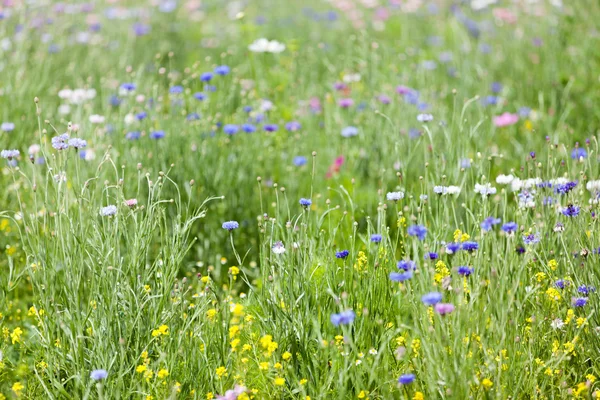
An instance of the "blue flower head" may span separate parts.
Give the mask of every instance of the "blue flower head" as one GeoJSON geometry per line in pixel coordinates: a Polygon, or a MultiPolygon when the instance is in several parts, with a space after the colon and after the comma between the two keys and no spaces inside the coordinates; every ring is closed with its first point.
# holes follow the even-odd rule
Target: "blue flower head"
{"type": "Polygon", "coordinates": [[[463,242],[461,246],[462,250],[466,251],[471,252],[478,250],[479,246],[480,245],[476,242],[470,241],[465,241],[467,242],[463,242]]]}
{"type": "Polygon", "coordinates": [[[174,94],[179,94],[183,92],[183,87],[178,85],[170,87],[169,92],[169,93],[174,94]]]}
{"type": "Polygon", "coordinates": [[[474,272],[474,268],[466,266],[459,266],[457,270],[458,274],[466,277],[470,275],[474,272]]]}
{"type": "Polygon", "coordinates": [[[150,134],[150,138],[157,140],[165,137],[165,132],[161,130],[157,130],[159,131],[152,131],[150,134]]]}
{"type": "Polygon", "coordinates": [[[432,306],[440,302],[441,302],[443,297],[441,293],[437,292],[431,292],[426,294],[421,297],[421,300],[425,305],[432,306]]]}
{"type": "Polygon", "coordinates": [[[348,257],[349,253],[349,251],[347,250],[341,250],[343,251],[336,252],[335,256],[339,259],[344,259],[348,257]]]}
{"type": "Polygon", "coordinates": [[[222,228],[227,230],[230,231],[239,228],[239,223],[236,221],[227,221],[222,224],[222,228]]]}
{"type": "Polygon", "coordinates": [[[99,380],[106,379],[108,375],[108,373],[106,370],[102,369],[96,369],[98,370],[93,370],[90,374],[90,378],[97,381],[99,380]]]}
{"type": "Polygon", "coordinates": [[[351,324],[354,320],[355,319],[355,315],[354,311],[350,310],[346,310],[338,314],[331,314],[330,320],[334,326],[345,325],[351,324]]]}
{"type": "Polygon", "coordinates": [[[572,301],[572,305],[575,307],[584,307],[587,303],[588,299],[586,297],[582,297],[580,298],[573,298],[572,301]]]}
{"type": "Polygon", "coordinates": [[[489,217],[485,219],[484,220],[480,225],[483,231],[490,231],[493,227],[495,225],[499,224],[501,221],[501,219],[492,217],[489,217]]]}
{"type": "Polygon", "coordinates": [[[252,133],[256,131],[256,127],[252,124],[249,124],[247,123],[242,125],[242,130],[246,133],[252,133]]]}
{"type": "Polygon", "coordinates": [[[204,82],[208,82],[212,80],[213,78],[213,73],[211,72],[205,72],[200,75],[200,81],[204,82]]]}
{"type": "Polygon", "coordinates": [[[571,158],[574,159],[587,158],[587,151],[583,148],[577,147],[573,149],[571,153],[571,158]]]}
{"type": "Polygon", "coordinates": [[[299,201],[300,205],[306,208],[311,206],[312,202],[312,200],[304,198],[301,198],[299,201]]]}
{"type": "Polygon", "coordinates": [[[504,224],[503,224],[501,228],[501,230],[507,233],[514,233],[518,228],[518,227],[517,223],[513,222],[508,222],[504,224]]]}
{"type": "Polygon", "coordinates": [[[399,260],[397,264],[397,268],[401,270],[408,271],[416,270],[416,264],[414,261],[410,260],[399,260]]]}
{"type": "Polygon", "coordinates": [[[566,216],[569,217],[575,217],[579,215],[580,211],[580,207],[575,205],[569,204],[568,206],[562,209],[561,213],[566,216]]]}
{"type": "Polygon", "coordinates": [[[413,225],[409,227],[408,226],[407,232],[409,236],[415,236],[420,240],[424,240],[427,233],[427,229],[424,226],[420,225],[413,225]]]}
{"type": "Polygon", "coordinates": [[[413,272],[411,271],[406,271],[408,272],[399,273],[391,272],[389,276],[390,280],[396,282],[403,282],[409,280],[413,277],[413,272]]]}
{"type": "Polygon", "coordinates": [[[451,242],[446,245],[446,253],[451,254],[455,254],[459,249],[460,251],[461,246],[460,244],[455,242],[451,242]]]}
{"type": "Polygon", "coordinates": [[[240,128],[236,125],[232,124],[228,124],[223,126],[223,132],[229,135],[232,135],[237,133],[239,129],[240,128]]]}
{"type": "Polygon", "coordinates": [[[414,374],[403,374],[405,375],[401,375],[398,380],[398,383],[405,385],[409,384],[415,381],[416,378],[414,374]]]}
{"type": "Polygon", "coordinates": [[[371,241],[375,243],[380,243],[382,240],[382,235],[380,234],[372,234],[371,237],[371,241]]]}
{"type": "Polygon", "coordinates": [[[299,167],[307,164],[307,158],[303,156],[295,156],[293,160],[294,165],[299,167]]]}
{"type": "Polygon", "coordinates": [[[204,93],[200,92],[197,92],[193,94],[193,97],[197,100],[202,101],[206,99],[206,95],[204,93]]]}
{"type": "Polygon", "coordinates": [[[264,130],[268,132],[274,132],[278,130],[278,125],[274,124],[265,124],[263,127],[264,130]]]}
{"type": "Polygon", "coordinates": [[[214,73],[221,76],[228,75],[230,71],[230,67],[226,65],[222,65],[215,67],[214,73]]]}

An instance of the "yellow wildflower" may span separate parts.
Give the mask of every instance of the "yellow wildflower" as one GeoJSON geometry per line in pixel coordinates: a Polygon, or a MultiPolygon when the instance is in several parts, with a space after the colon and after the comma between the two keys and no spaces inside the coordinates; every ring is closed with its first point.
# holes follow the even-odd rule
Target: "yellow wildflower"
{"type": "Polygon", "coordinates": [[[274,384],[277,386],[283,386],[285,383],[285,379],[281,377],[276,377],[274,380],[274,384]]]}
{"type": "Polygon", "coordinates": [[[19,382],[15,382],[12,386],[11,388],[12,390],[18,398],[20,396],[22,391],[24,388],[24,386],[19,382]]]}
{"type": "Polygon", "coordinates": [[[486,378],[482,380],[481,384],[485,390],[488,390],[492,388],[493,384],[493,383],[490,379],[486,378]]]}
{"type": "Polygon", "coordinates": [[[162,379],[166,378],[169,374],[169,373],[167,369],[162,369],[158,371],[157,376],[158,378],[162,379]]]}
{"type": "Polygon", "coordinates": [[[19,343],[21,342],[21,337],[23,333],[22,329],[20,327],[16,327],[10,335],[12,344],[19,343]]]}

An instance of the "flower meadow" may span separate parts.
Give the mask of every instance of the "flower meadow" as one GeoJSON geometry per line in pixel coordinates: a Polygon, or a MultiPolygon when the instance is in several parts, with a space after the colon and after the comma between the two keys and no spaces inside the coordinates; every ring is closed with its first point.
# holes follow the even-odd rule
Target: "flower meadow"
{"type": "Polygon", "coordinates": [[[600,397],[600,320],[598,314],[600,280],[599,45],[600,4],[592,1],[528,0],[370,0],[274,1],[177,0],[66,2],[4,0],[0,9],[0,184],[0,399],[414,399],[587,399],[600,397]]]}

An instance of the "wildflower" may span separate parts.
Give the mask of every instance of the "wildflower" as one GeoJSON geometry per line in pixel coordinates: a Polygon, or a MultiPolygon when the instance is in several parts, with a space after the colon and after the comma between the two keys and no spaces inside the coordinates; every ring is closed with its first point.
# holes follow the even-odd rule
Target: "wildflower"
{"type": "Polygon", "coordinates": [[[575,307],[584,307],[586,304],[588,300],[587,298],[583,297],[579,298],[573,298],[572,301],[572,305],[575,307]]]}
{"type": "Polygon", "coordinates": [[[465,251],[472,252],[476,250],[478,250],[479,246],[477,242],[470,241],[466,241],[461,244],[461,249],[465,251]]]}
{"type": "Polygon", "coordinates": [[[398,383],[405,385],[409,384],[415,381],[416,378],[414,374],[403,374],[405,375],[401,375],[398,380],[398,383]]]}
{"type": "Polygon", "coordinates": [[[557,222],[554,227],[553,230],[555,233],[559,233],[563,232],[565,228],[564,227],[562,223],[557,222]]]}
{"type": "Polygon", "coordinates": [[[141,137],[141,133],[138,131],[131,131],[126,134],[125,137],[128,140],[136,140],[140,138],[141,137]]]}
{"type": "Polygon", "coordinates": [[[594,292],[596,291],[595,287],[591,286],[582,285],[577,288],[577,290],[580,294],[581,293],[586,296],[589,295],[590,292],[594,292]]]}
{"type": "Polygon", "coordinates": [[[485,390],[489,390],[493,386],[493,382],[490,379],[486,378],[482,380],[481,384],[485,390]]]}
{"type": "Polygon", "coordinates": [[[438,259],[439,256],[438,253],[434,252],[430,252],[425,255],[425,259],[435,260],[438,259]]]}
{"type": "Polygon", "coordinates": [[[562,329],[565,325],[565,323],[559,318],[555,319],[551,322],[551,327],[556,330],[562,329]]]}
{"type": "Polygon", "coordinates": [[[11,160],[18,157],[20,154],[19,150],[12,149],[14,150],[2,150],[0,153],[0,157],[1,157],[10,161],[11,160]]]}
{"type": "Polygon", "coordinates": [[[239,127],[237,125],[233,124],[227,124],[223,126],[223,132],[229,135],[231,135],[235,134],[239,131],[239,127]]]}
{"type": "Polygon", "coordinates": [[[580,207],[575,205],[569,204],[569,205],[561,210],[561,213],[566,216],[570,217],[574,217],[579,215],[580,211],[580,207]]]}
{"type": "Polygon", "coordinates": [[[282,359],[286,361],[290,359],[292,356],[292,354],[291,353],[286,351],[282,355],[282,359]]]}
{"type": "Polygon", "coordinates": [[[387,200],[390,201],[398,201],[404,198],[404,192],[400,192],[400,191],[398,192],[388,192],[386,196],[387,200]]]}
{"type": "MultiPolygon", "coordinates": [[[[20,327],[16,327],[10,335],[12,344],[19,343],[21,342],[21,337],[23,333],[22,329],[20,327]]],[[[6,332],[8,332],[8,327],[7,330],[6,332]]]]}
{"type": "Polygon", "coordinates": [[[64,150],[68,148],[69,147],[68,143],[69,137],[69,135],[65,133],[58,136],[56,136],[51,139],[52,147],[56,149],[57,150],[64,150]]]}
{"type": "Polygon", "coordinates": [[[274,40],[270,41],[264,38],[260,38],[262,39],[258,39],[248,46],[248,49],[252,52],[256,52],[263,53],[265,52],[270,53],[274,53],[274,54],[283,52],[285,50],[286,46],[283,44],[274,40]]]}
{"type": "Polygon", "coordinates": [[[523,236],[523,240],[524,244],[529,245],[535,244],[539,243],[541,239],[540,238],[539,234],[528,234],[523,236]]]}
{"type": "Polygon", "coordinates": [[[410,260],[399,260],[397,264],[397,268],[405,271],[416,270],[416,264],[414,261],[410,260]]]}
{"type": "Polygon", "coordinates": [[[239,228],[239,223],[236,221],[227,221],[222,224],[222,228],[227,230],[231,232],[233,230],[239,228]]]}
{"type": "Polygon", "coordinates": [[[230,67],[226,65],[221,65],[216,67],[215,66],[214,73],[221,76],[223,76],[228,75],[230,71],[230,67]]]}
{"type": "Polygon", "coordinates": [[[357,128],[353,126],[350,126],[343,128],[341,132],[341,136],[346,138],[355,136],[359,134],[358,128],[357,128]]]}
{"type": "Polygon", "coordinates": [[[509,184],[516,178],[512,175],[504,175],[502,174],[496,177],[496,183],[504,185],[507,184],[509,184]]]}
{"type": "Polygon", "coordinates": [[[415,236],[420,240],[424,240],[427,233],[427,229],[424,226],[420,225],[413,225],[409,227],[408,228],[407,232],[409,236],[415,236]]]}
{"type": "Polygon", "coordinates": [[[304,198],[302,198],[299,200],[299,204],[305,208],[307,208],[311,206],[312,204],[312,200],[304,198]]]}
{"type": "Polygon", "coordinates": [[[470,275],[474,272],[474,268],[466,266],[459,266],[457,270],[458,274],[466,277],[470,275]]]}
{"type": "Polygon", "coordinates": [[[481,194],[484,198],[493,194],[496,194],[497,190],[496,188],[487,183],[487,184],[480,185],[482,184],[476,184],[474,189],[475,193],[477,193],[481,194]]]}
{"type": "Polygon", "coordinates": [[[206,99],[206,94],[205,94],[201,92],[197,92],[193,94],[194,99],[199,100],[197,101],[202,101],[206,99]]]}
{"type": "Polygon", "coordinates": [[[347,310],[337,314],[331,314],[330,320],[334,326],[345,325],[347,325],[353,322],[355,318],[355,314],[353,310],[347,310]]]}
{"type": "Polygon", "coordinates": [[[285,379],[281,377],[276,377],[273,382],[275,386],[281,386],[285,385],[285,379]]]}
{"type": "Polygon", "coordinates": [[[453,242],[452,243],[448,243],[445,248],[446,253],[451,254],[453,254],[460,250],[461,245],[459,243],[453,242]]]}
{"type": "Polygon", "coordinates": [[[101,216],[114,216],[117,212],[117,207],[114,205],[108,205],[110,206],[103,207],[101,208],[100,213],[101,216]]]}
{"type": "Polygon", "coordinates": [[[90,374],[90,378],[97,381],[99,380],[106,379],[108,375],[108,373],[106,370],[102,369],[96,369],[98,370],[93,370],[90,374]]]}
{"type": "Polygon", "coordinates": [[[282,242],[280,241],[278,241],[273,244],[272,249],[273,253],[277,254],[278,255],[285,253],[286,250],[282,242]]]}
{"type": "Polygon", "coordinates": [[[435,311],[441,315],[445,315],[450,313],[454,311],[456,307],[452,304],[448,303],[437,303],[434,307],[435,311]]]}
{"type": "Polygon", "coordinates": [[[403,282],[409,280],[413,277],[413,272],[411,271],[406,271],[408,272],[400,273],[390,273],[389,277],[391,281],[398,282],[403,282]]]}
{"type": "Polygon", "coordinates": [[[371,237],[371,241],[374,243],[380,243],[382,240],[382,235],[380,234],[372,234],[371,237]]]}
{"type": "Polygon", "coordinates": [[[152,131],[149,136],[150,136],[151,139],[155,139],[156,140],[161,139],[165,137],[165,132],[161,130],[157,130],[159,131],[152,131]]]}
{"type": "Polygon", "coordinates": [[[517,123],[519,119],[519,115],[517,114],[513,114],[506,112],[502,114],[493,118],[494,125],[497,127],[503,127],[513,125],[517,123]]]}
{"type": "Polygon", "coordinates": [[[217,376],[217,377],[221,378],[221,377],[226,375],[227,373],[227,369],[223,366],[216,368],[215,372],[217,376]]]}
{"type": "Polygon", "coordinates": [[[200,81],[205,82],[210,82],[213,78],[213,73],[211,72],[205,72],[200,75],[200,81]]]}
{"type": "Polygon", "coordinates": [[[85,148],[87,145],[87,141],[79,138],[73,138],[68,140],[68,144],[69,146],[74,148],[77,149],[85,148]]]}
{"type": "Polygon", "coordinates": [[[157,377],[161,379],[162,379],[166,378],[169,374],[168,370],[166,369],[162,369],[157,372],[157,377]]]}
{"type": "Polygon", "coordinates": [[[587,158],[587,152],[586,150],[582,148],[577,147],[573,149],[571,153],[571,158],[579,160],[579,159],[583,159],[587,158]]]}
{"type": "Polygon", "coordinates": [[[168,336],[169,334],[168,330],[168,326],[163,324],[156,329],[152,331],[152,335],[153,337],[157,337],[162,335],[164,336],[168,336]]]}
{"type": "Polygon", "coordinates": [[[295,132],[301,129],[301,125],[299,122],[295,121],[292,121],[285,124],[285,129],[290,132],[295,132]]]}
{"type": "Polygon", "coordinates": [[[136,207],[138,203],[137,199],[133,198],[131,199],[125,200],[124,203],[127,207],[132,208],[136,207]]]}
{"type": "Polygon", "coordinates": [[[555,282],[555,287],[556,287],[560,289],[564,289],[566,285],[569,285],[569,281],[565,281],[561,279],[560,279],[555,282]]]}
{"type": "Polygon", "coordinates": [[[504,224],[503,224],[501,228],[501,230],[507,233],[508,234],[514,234],[514,233],[518,228],[518,227],[517,223],[513,222],[508,222],[504,224]]]}
{"type": "Polygon", "coordinates": [[[425,398],[423,393],[419,391],[416,391],[412,399],[413,400],[424,400],[425,398]]]}
{"type": "Polygon", "coordinates": [[[578,183],[577,181],[573,181],[571,182],[559,183],[555,185],[554,192],[558,194],[565,195],[572,191],[577,185],[578,183]]]}
{"type": "Polygon", "coordinates": [[[12,386],[11,389],[15,394],[18,397],[22,396],[21,395],[22,390],[24,389],[24,385],[19,382],[15,382],[12,386]]]}
{"type": "Polygon", "coordinates": [[[15,124],[11,122],[3,122],[0,126],[0,130],[7,132],[13,131],[15,127],[15,124]]]}
{"type": "Polygon", "coordinates": [[[92,115],[90,115],[89,119],[90,123],[95,124],[101,124],[105,122],[105,117],[100,115],[94,114],[92,115]]]}
{"type": "Polygon", "coordinates": [[[274,124],[265,124],[263,127],[265,131],[270,132],[276,132],[278,129],[278,125],[274,124]]]}
{"type": "Polygon", "coordinates": [[[296,156],[295,158],[294,156],[293,163],[294,165],[299,167],[307,164],[307,158],[303,156],[296,156]]]}
{"type": "Polygon", "coordinates": [[[344,259],[348,257],[349,253],[349,251],[347,250],[341,250],[343,251],[336,252],[336,258],[340,259],[344,259]]]}
{"type": "Polygon", "coordinates": [[[417,121],[425,123],[433,120],[433,115],[429,114],[422,113],[417,116],[417,121]]]}
{"type": "Polygon", "coordinates": [[[480,225],[483,231],[490,231],[493,227],[495,225],[499,224],[501,221],[501,219],[492,217],[488,217],[480,225]]]}
{"type": "Polygon", "coordinates": [[[426,305],[430,306],[434,306],[436,304],[441,302],[442,300],[442,294],[438,292],[431,292],[426,294],[421,297],[421,301],[426,305]]]}

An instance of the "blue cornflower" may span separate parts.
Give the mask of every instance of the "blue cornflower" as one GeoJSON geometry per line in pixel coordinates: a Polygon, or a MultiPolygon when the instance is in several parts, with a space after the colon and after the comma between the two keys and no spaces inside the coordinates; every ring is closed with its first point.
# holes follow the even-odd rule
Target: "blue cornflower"
{"type": "Polygon", "coordinates": [[[594,292],[596,291],[595,287],[592,286],[580,285],[577,290],[578,292],[584,294],[582,295],[588,296],[590,292],[594,292]]]}
{"type": "Polygon", "coordinates": [[[396,273],[394,272],[390,273],[389,277],[391,281],[398,282],[403,282],[409,280],[413,277],[413,272],[411,271],[406,271],[408,272],[400,273],[396,273]]]}
{"type": "Polygon", "coordinates": [[[123,83],[120,85],[120,89],[124,90],[122,91],[130,92],[135,90],[136,89],[136,85],[133,83],[123,83]]]}
{"type": "Polygon", "coordinates": [[[441,293],[437,292],[431,292],[426,294],[421,297],[421,300],[425,305],[432,306],[440,302],[441,302],[443,297],[441,293]]]}
{"type": "Polygon", "coordinates": [[[2,150],[0,153],[0,157],[6,159],[10,161],[15,158],[16,158],[20,155],[20,151],[18,150],[12,149],[14,150],[2,150]]]}
{"type": "Polygon", "coordinates": [[[467,242],[463,242],[461,246],[461,249],[465,251],[472,252],[479,249],[479,245],[477,242],[469,241],[465,241],[467,242]]]}
{"type": "Polygon", "coordinates": [[[579,215],[580,211],[580,207],[575,205],[569,204],[568,206],[562,209],[561,213],[566,216],[571,217],[575,217],[579,215]]]}
{"type": "Polygon", "coordinates": [[[15,126],[15,124],[11,122],[3,122],[0,126],[0,128],[2,131],[9,132],[14,130],[15,126]]]}
{"type": "Polygon", "coordinates": [[[504,224],[503,224],[501,228],[501,230],[509,234],[511,234],[515,232],[518,228],[518,224],[514,222],[508,222],[504,224]]]}
{"type": "Polygon", "coordinates": [[[68,143],[70,147],[72,147],[76,149],[81,149],[86,147],[87,145],[87,141],[79,138],[71,138],[73,139],[69,139],[68,143]]]}
{"type": "Polygon", "coordinates": [[[285,128],[287,131],[293,132],[297,131],[301,129],[301,125],[299,122],[295,121],[291,121],[291,122],[286,123],[285,128]]]}
{"type": "Polygon", "coordinates": [[[523,240],[524,244],[529,245],[536,244],[540,242],[540,238],[539,234],[529,234],[523,236],[523,240]]]}
{"type": "Polygon", "coordinates": [[[165,133],[163,130],[159,130],[157,131],[152,131],[149,136],[150,136],[151,139],[155,139],[156,140],[161,139],[165,137],[165,133]]]}
{"type": "Polygon", "coordinates": [[[484,97],[481,101],[483,105],[497,105],[499,98],[496,96],[489,95],[489,96],[484,97]]]}
{"type": "Polygon", "coordinates": [[[527,107],[520,107],[518,111],[519,116],[523,118],[527,118],[531,112],[531,108],[527,107]]]}
{"type": "Polygon", "coordinates": [[[69,135],[65,133],[54,137],[51,139],[52,147],[56,149],[57,150],[64,150],[68,148],[69,147],[68,145],[69,135]]]}
{"type": "Polygon", "coordinates": [[[200,115],[197,113],[191,113],[187,115],[186,119],[189,121],[193,121],[198,120],[200,119],[200,115]]]}
{"type": "Polygon", "coordinates": [[[375,243],[380,243],[382,240],[382,235],[380,234],[372,234],[371,237],[371,241],[375,243]]]}
{"type": "Polygon", "coordinates": [[[142,111],[142,112],[137,113],[136,115],[136,119],[138,119],[140,121],[146,118],[147,116],[147,112],[142,111]]]}
{"type": "Polygon", "coordinates": [[[103,216],[112,216],[116,215],[117,211],[117,207],[114,205],[108,205],[110,206],[102,207],[100,210],[100,215],[103,216]]]}
{"type": "Polygon", "coordinates": [[[350,310],[346,310],[338,314],[331,314],[330,320],[334,326],[345,325],[347,325],[353,322],[355,318],[355,314],[354,311],[350,310]]]}
{"type": "Polygon", "coordinates": [[[560,279],[556,281],[554,285],[558,288],[560,289],[564,289],[567,284],[568,286],[568,280],[566,283],[564,280],[560,279]]]}
{"type": "Polygon", "coordinates": [[[201,92],[197,92],[193,94],[193,97],[197,100],[202,101],[206,99],[206,94],[205,94],[201,92]]]}
{"type": "Polygon", "coordinates": [[[252,111],[252,107],[250,106],[244,106],[243,109],[244,112],[249,113],[252,111]]]}
{"type": "Polygon", "coordinates": [[[498,82],[494,82],[491,84],[491,88],[492,92],[497,93],[499,93],[502,89],[502,84],[498,82]]]}
{"type": "Polygon", "coordinates": [[[230,71],[230,67],[226,65],[222,65],[215,67],[214,72],[215,74],[223,76],[226,75],[228,75],[230,71]]]}
{"type": "Polygon", "coordinates": [[[215,92],[217,90],[216,86],[207,84],[205,86],[205,90],[209,91],[210,92],[215,92]]]}
{"type": "Polygon", "coordinates": [[[446,245],[446,253],[451,254],[453,254],[460,250],[460,244],[455,242],[451,242],[446,245]]]}
{"type": "Polygon", "coordinates": [[[574,159],[587,158],[587,151],[583,148],[576,147],[578,148],[574,148],[571,153],[571,158],[574,159]]]}
{"type": "Polygon", "coordinates": [[[109,98],[109,104],[114,107],[119,107],[122,101],[118,96],[116,96],[114,95],[109,98]]]}
{"type": "Polygon", "coordinates": [[[425,259],[435,260],[439,258],[438,253],[434,252],[430,252],[425,255],[425,259]]]}
{"type": "Polygon", "coordinates": [[[409,227],[408,226],[407,232],[409,236],[415,236],[420,240],[424,240],[427,233],[427,229],[424,226],[420,225],[413,225],[409,227]]]}
{"type": "Polygon", "coordinates": [[[204,72],[206,73],[202,73],[200,77],[200,81],[204,82],[208,82],[212,80],[213,78],[213,73],[211,72],[204,72]]]}
{"type": "Polygon", "coordinates": [[[274,124],[265,124],[263,127],[264,130],[268,132],[274,132],[278,130],[278,125],[274,124]]]}
{"type": "Polygon", "coordinates": [[[256,131],[256,127],[254,125],[250,124],[243,124],[242,126],[242,130],[247,133],[252,133],[256,131]]]}
{"type": "Polygon", "coordinates": [[[139,131],[132,131],[130,132],[129,132],[125,135],[126,139],[131,140],[136,140],[140,138],[141,134],[139,131]]]}
{"type": "Polygon", "coordinates": [[[295,166],[302,166],[306,164],[307,164],[307,158],[303,156],[296,156],[295,158],[294,156],[293,162],[295,166]]]}
{"type": "Polygon", "coordinates": [[[227,124],[223,126],[223,132],[229,135],[232,135],[237,133],[239,129],[239,128],[237,125],[233,124],[227,124]]]}
{"type": "Polygon", "coordinates": [[[91,371],[90,376],[90,378],[97,381],[99,380],[106,379],[108,375],[108,373],[106,370],[102,369],[99,369],[91,371]]]}
{"type": "Polygon", "coordinates": [[[299,204],[304,207],[306,208],[311,206],[312,202],[312,200],[310,199],[302,198],[299,200],[299,204]]]}
{"type": "Polygon", "coordinates": [[[353,126],[350,126],[343,128],[341,132],[341,135],[346,138],[351,137],[358,135],[358,128],[357,128],[353,126]]]}
{"type": "Polygon", "coordinates": [[[183,87],[178,85],[170,87],[169,92],[169,93],[174,94],[179,94],[183,92],[183,87]]]}
{"type": "Polygon", "coordinates": [[[239,223],[236,221],[227,221],[222,224],[222,228],[227,230],[230,231],[239,228],[239,223]]]}
{"type": "Polygon", "coordinates": [[[403,374],[405,375],[400,376],[398,380],[398,383],[405,385],[409,384],[415,381],[416,378],[414,374],[403,374]]]}
{"type": "Polygon", "coordinates": [[[586,305],[588,300],[587,298],[583,297],[579,298],[572,298],[572,305],[575,307],[582,307],[586,305]]]}
{"type": "Polygon", "coordinates": [[[348,257],[349,253],[349,251],[347,250],[341,250],[343,251],[336,252],[335,256],[339,259],[344,259],[348,257]]]}
{"type": "Polygon", "coordinates": [[[483,231],[488,231],[492,229],[494,225],[496,225],[500,223],[501,221],[501,219],[492,217],[488,217],[480,225],[483,231]]]}
{"type": "Polygon", "coordinates": [[[467,276],[471,275],[474,271],[474,268],[466,266],[459,266],[457,270],[458,274],[466,277],[467,276]]]}
{"type": "Polygon", "coordinates": [[[578,184],[577,180],[572,182],[568,182],[563,184],[557,184],[554,191],[559,194],[564,195],[568,193],[574,189],[577,185],[578,184]]]}
{"type": "Polygon", "coordinates": [[[414,261],[410,260],[399,260],[397,264],[397,268],[402,270],[407,271],[415,270],[416,268],[416,264],[414,261]]]}

